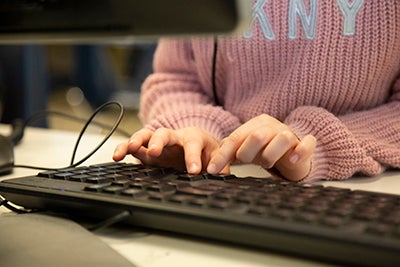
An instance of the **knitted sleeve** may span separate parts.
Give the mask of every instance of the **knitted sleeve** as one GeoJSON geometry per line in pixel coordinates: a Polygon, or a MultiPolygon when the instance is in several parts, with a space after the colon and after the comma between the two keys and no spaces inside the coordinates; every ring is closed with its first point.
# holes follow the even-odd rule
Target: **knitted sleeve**
{"type": "Polygon", "coordinates": [[[367,175],[376,175],[382,172],[388,168],[400,168],[400,78],[393,88],[394,93],[388,103],[369,110],[351,113],[337,117],[323,108],[307,106],[299,107],[292,112],[287,118],[285,122],[301,137],[309,133],[313,134],[317,139],[318,144],[313,157],[311,174],[304,180],[309,181],[320,179],[344,179],[356,174],[367,175]]]}
{"type": "MultiPolygon", "coordinates": [[[[142,87],[140,110],[140,118],[147,128],[154,130],[161,127],[176,129],[192,126],[199,127],[208,132],[218,140],[222,139],[226,135],[239,126],[239,120],[230,113],[215,105],[211,91],[211,79],[208,84],[201,80],[199,75],[211,69],[211,65],[203,69],[199,69],[199,64],[193,54],[190,41],[178,40],[163,40],[159,42],[154,58],[154,73],[147,78],[142,87]]],[[[205,52],[205,57],[209,54],[211,63],[212,53],[205,52]]]]}

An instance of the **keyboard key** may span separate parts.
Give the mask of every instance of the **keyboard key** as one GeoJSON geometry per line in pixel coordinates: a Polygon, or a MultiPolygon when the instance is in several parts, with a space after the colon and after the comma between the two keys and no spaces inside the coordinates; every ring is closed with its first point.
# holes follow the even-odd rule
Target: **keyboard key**
{"type": "Polygon", "coordinates": [[[203,180],[206,178],[202,175],[196,175],[186,174],[182,174],[180,175],[179,175],[177,179],[180,180],[190,182],[202,180],[203,180]]]}
{"type": "Polygon", "coordinates": [[[84,179],[86,180],[83,182],[92,183],[111,183],[113,180],[113,178],[108,176],[90,176],[84,179]]]}
{"type": "Polygon", "coordinates": [[[233,179],[236,177],[233,175],[226,175],[222,174],[216,175],[207,174],[204,176],[208,179],[213,180],[217,180],[224,181],[233,179]]]}
{"type": "Polygon", "coordinates": [[[103,189],[104,188],[108,186],[108,184],[95,184],[93,185],[89,185],[84,187],[85,192],[86,191],[97,192],[101,192],[103,189]]]}
{"type": "Polygon", "coordinates": [[[70,172],[61,172],[59,173],[55,173],[53,176],[53,178],[58,179],[65,180],[70,179],[68,178],[74,175],[74,173],[70,172]]]}
{"type": "Polygon", "coordinates": [[[159,184],[152,184],[145,189],[148,191],[153,191],[163,193],[174,193],[175,191],[175,187],[167,185],[159,184]]]}
{"type": "Polygon", "coordinates": [[[138,198],[139,197],[143,197],[148,195],[146,191],[138,189],[133,188],[129,188],[127,189],[123,189],[120,191],[121,195],[129,196],[138,198]]]}
{"type": "Polygon", "coordinates": [[[102,190],[102,192],[113,194],[116,194],[121,192],[125,189],[118,186],[111,185],[111,186],[104,187],[102,190]]]}
{"type": "Polygon", "coordinates": [[[213,191],[205,190],[198,189],[190,187],[183,187],[185,188],[181,188],[177,189],[177,192],[182,193],[183,193],[196,196],[203,196],[205,197],[210,196],[214,193],[213,191]]]}
{"type": "Polygon", "coordinates": [[[85,182],[87,178],[89,178],[92,176],[85,174],[80,174],[78,175],[73,175],[68,178],[68,180],[72,181],[81,182],[85,182]]]}

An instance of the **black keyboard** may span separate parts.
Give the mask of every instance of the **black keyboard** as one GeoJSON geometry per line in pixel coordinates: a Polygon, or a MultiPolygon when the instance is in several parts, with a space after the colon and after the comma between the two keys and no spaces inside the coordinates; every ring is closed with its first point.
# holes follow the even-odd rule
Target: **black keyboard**
{"type": "Polygon", "coordinates": [[[0,194],[8,200],[23,207],[53,211],[100,219],[108,219],[124,212],[130,214],[123,221],[137,226],[226,242],[259,249],[339,264],[382,266],[392,266],[400,264],[400,196],[309,184],[297,184],[274,179],[245,177],[241,178],[231,175],[212,175],[208,174],[192,175],[165,168],[152,167],[127,163],[108,163],[92,166],[42,172],[35,176],[5,180],[0,183],[0,194]]]}

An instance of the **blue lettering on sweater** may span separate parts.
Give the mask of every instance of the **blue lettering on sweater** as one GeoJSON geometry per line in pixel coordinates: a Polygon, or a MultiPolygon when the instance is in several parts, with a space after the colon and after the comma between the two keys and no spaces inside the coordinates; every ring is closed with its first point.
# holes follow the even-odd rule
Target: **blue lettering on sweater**
{"type": "MultiPolygon", "coordinates": [[[[315,38],[317,25],[318,13],[318,0],[289,0],[288,13],[288,39],[297,39],[298,29],[297,21],[299,20],[304,33],[305,38],[311,40],[315,38]],[[307,13],[305,1],[309,1],[309,9],[307,13]]],[[[244,34],[244,38],[251,38],[253,35],[253,31],[254,25],[258,22],[264,38],[268,40],[275,40],[276,38],[267,14],[264,8],[268,3],[268,0],[257,0],[253,7],[253,12],[251,22],[249,28],[244,34]]],[[[351,36],[356,34],[356,18],[357,14],[363,5],[365,0],[341,0],[337,0],[337,3],[343,17],[343,36],[351,36]]]]}

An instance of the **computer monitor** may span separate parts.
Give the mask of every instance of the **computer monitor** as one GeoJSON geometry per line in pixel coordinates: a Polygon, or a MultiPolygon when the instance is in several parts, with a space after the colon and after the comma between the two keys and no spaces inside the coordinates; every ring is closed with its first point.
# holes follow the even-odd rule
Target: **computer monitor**
{"type": "Polygon", "coordinates": [[[134,41],[140,39],[152,39],[167,35],[220,34],[233,32],[242,26],[249,11],[249,1],[245,0],[115,0],[3,0],[0,3],[0,43],[29,43],[62,42],[88,42],[92,43],[98,41],[134,41]]]}

